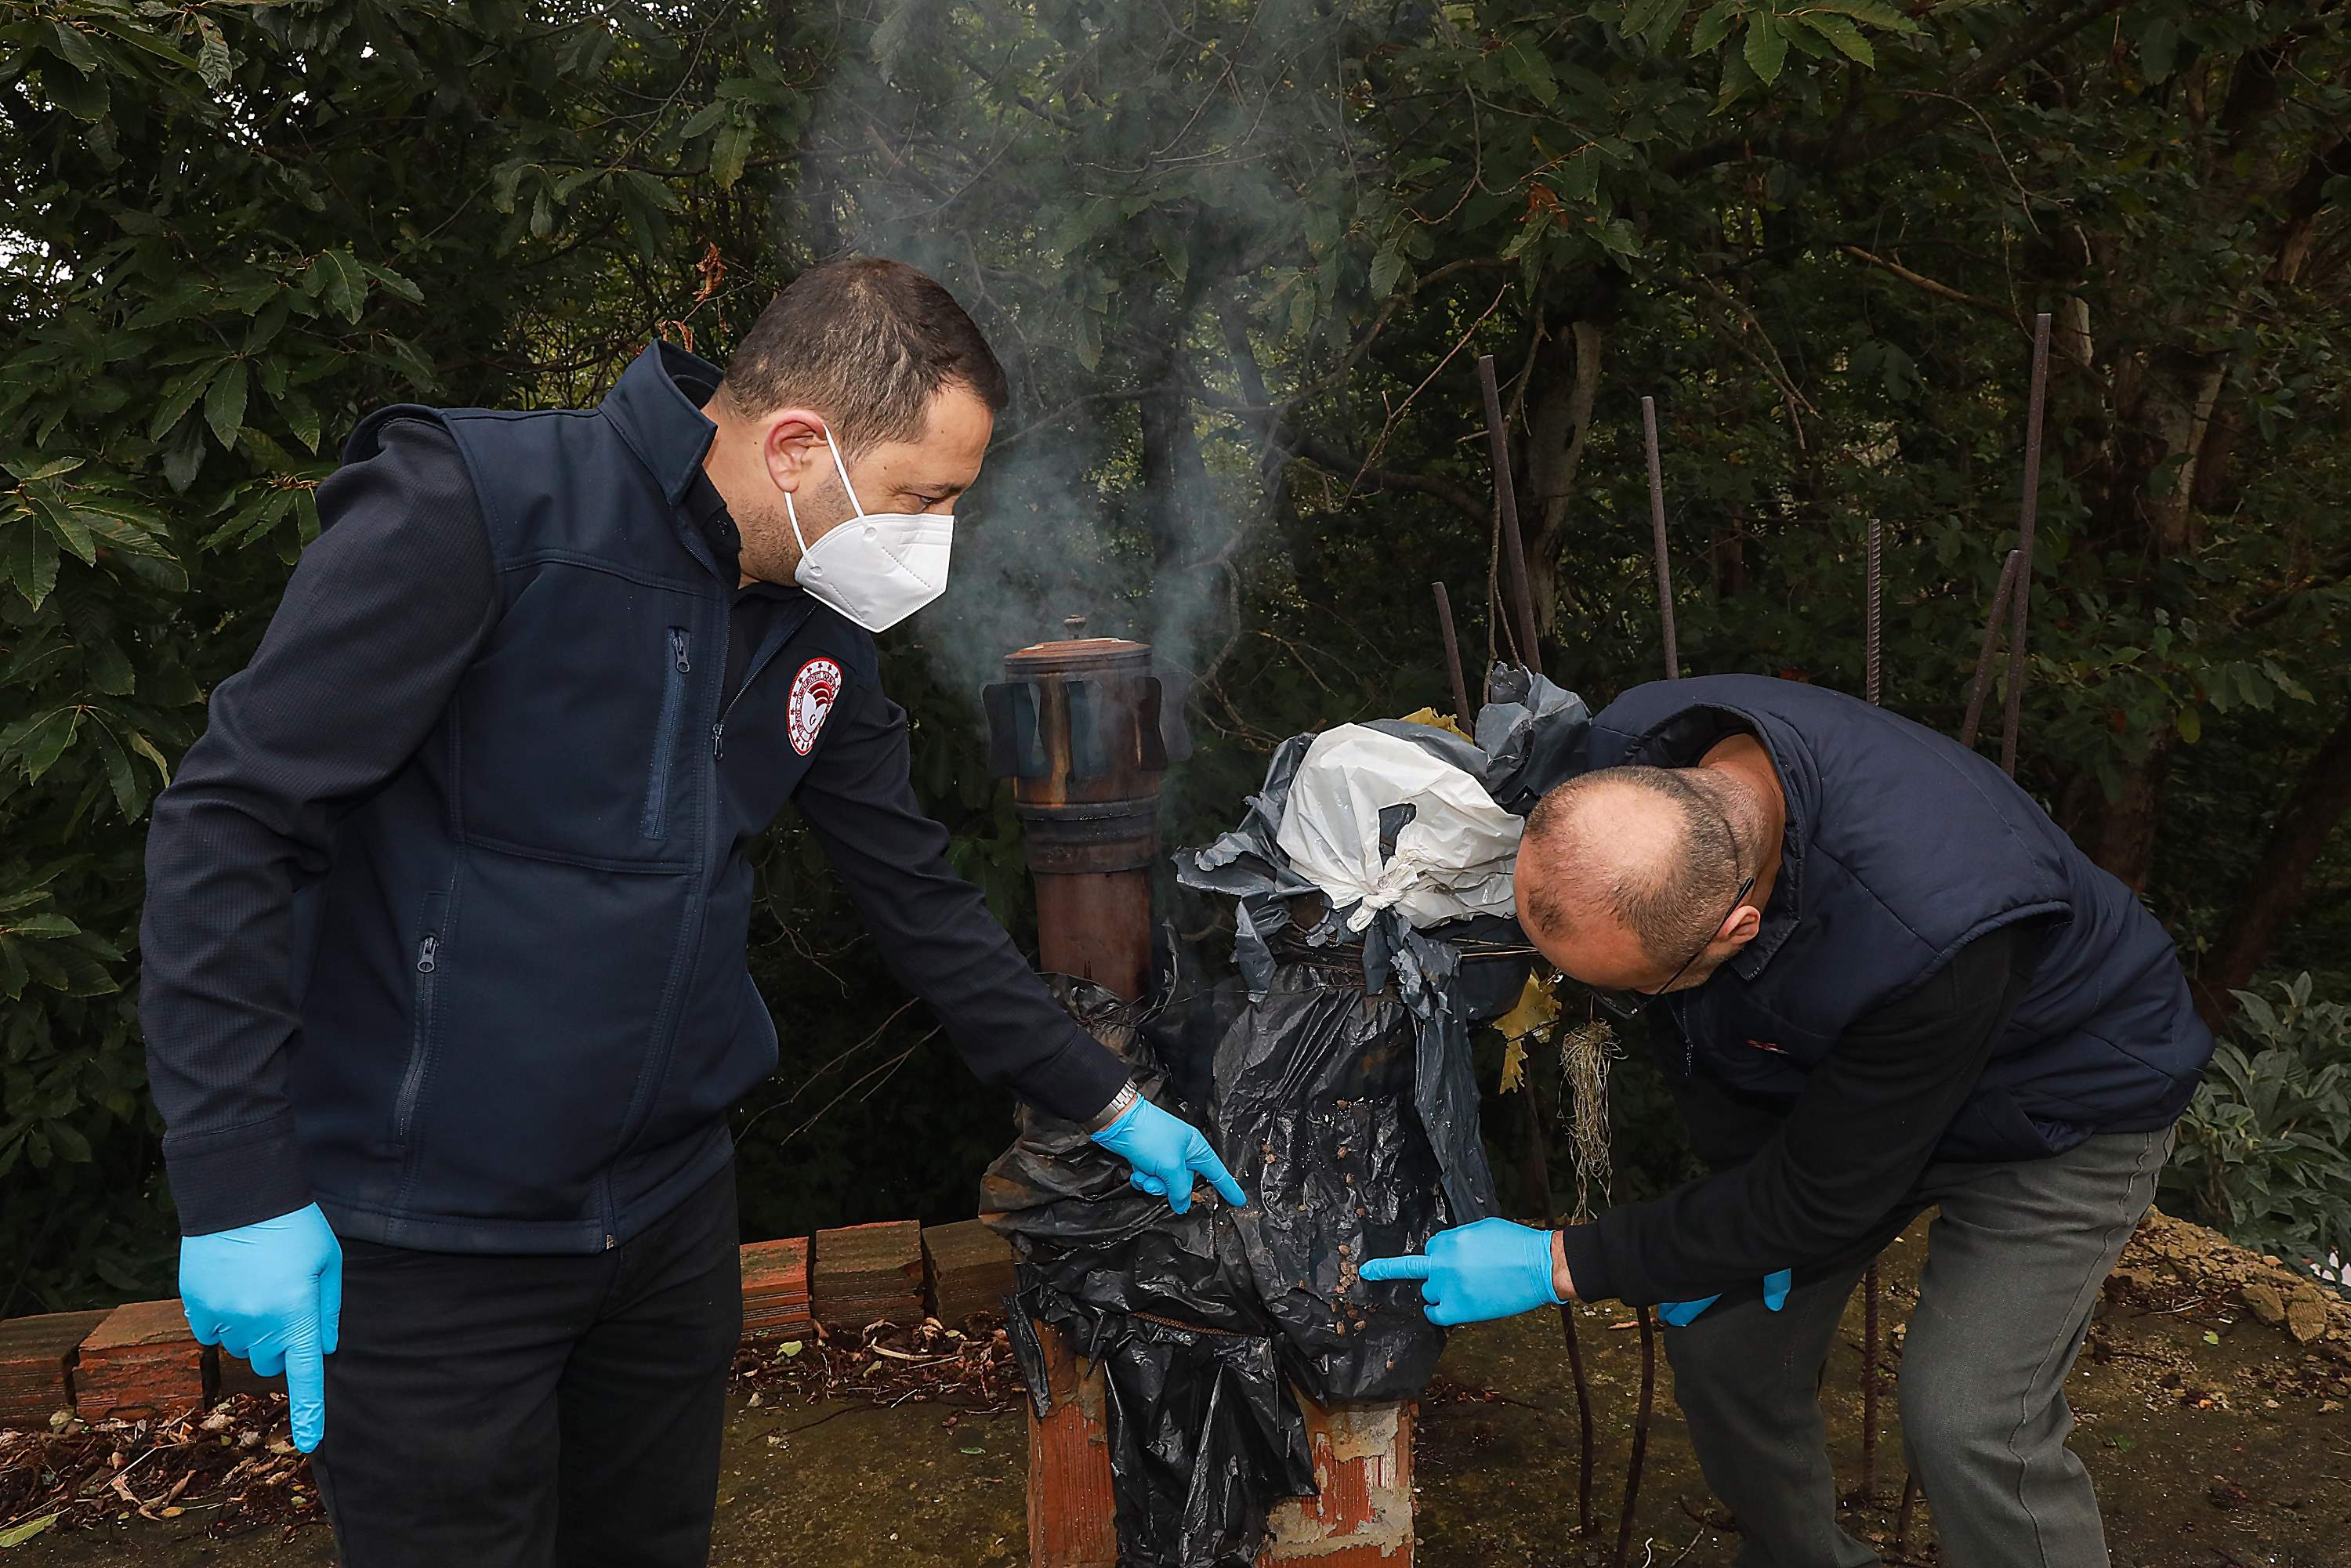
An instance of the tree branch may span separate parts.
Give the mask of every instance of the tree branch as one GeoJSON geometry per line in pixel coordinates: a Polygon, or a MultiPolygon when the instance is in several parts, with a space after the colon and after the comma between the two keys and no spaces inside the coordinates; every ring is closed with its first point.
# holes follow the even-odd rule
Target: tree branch
{"type": "Polygon", "coordinates": [[[2221,1024],[2236,1009],[2231,991],[2246,987],[2300,905],[2306,874],[2351,807],[2351,711],[2347,713],[2312,758],[2278,818],[2234,911],[2220,929],[2227,934],[2202,966],[2193,988],[2198,1009],[2208,1023],[2221,1024]]]}
{"type": "Polygon", "coordinates": [[[2335,585],[2351,577],[2351,551],[2346,551],[2304,581],[2236,618],[2235,624],[2241,629],[2250,629],[2264,624],[2294,606],[2301,597],[2315,589],[2335,585]]]}
{"type": "Polygon", "coordinates": [[[1425,494],[1445,501],[1484,528],[1490,519],[1490,506],[1459,485],[1439,477],[1365,465],[1364,462],[1330,444],[1311,439],[1298,439],[1288,444],[1291,455],[1339,476],[1368,477],[1389,488],[1425,494]]]}
{"type": "Polygon", "coordinates": [[[1843,171],[1858,167],[1891,151],[1908,148],[1919,137],[1961,111],[1969,96],[1995,85],[2011,70],[2121,8],[2128,0],[2062,0],[2038,22],[2011,36],[2004,47],[1983,54],[1945,85],[1947,99],[1922,104],[1884,129],[1845,137],[1836,143],[1815,144],[1828,169],[1843,171]]]}
{"type": "MultiPolygon", "coordinates": [[[[1248,394],[1248,401],[1237,401],[1217,394],[1203,382],[1196,382],[1195,396],[1222,413],[1250,418],[1286,415],[1299,404],[1343,383],[1370,350],[1393,316],[1405,302],[1450,277],[1467,271],[1505,270],[1513,266],[1489,257],[1467,257],[1446,263],[1416,280],[1411,289],[1392,294],[1363,338],[1355,342],[1339,363],[1312,382],[1302,384],[1277,402],[1260,386],[1260,392],[1248,394]]],[[[1243,268],[1236,276],[1245,276],[1251,268],[1243,268]]]]}
{"type": "Polygon", "coordinates": [[[2325,189],[2335,176],[2351,173],[2351,135],[2345,135],[2322,151],[2314,152],[2295,183],[2286,191],[2270,277],[2273,282],[2290,284],[2298,281],[2317,232],[2318,219],[2325,208],[2325,189]]]}
{"type": "Polygon", "coordinates": [[[1854,245],[1846,244],[1837,247],[1843,252],[1870,266],[1885,270],[1902,281],[1934,297],[1994,315],[2013,321],[2013,314],[2008,307],[1991,299],[1970,294],[1913,271],[1854,245]]]}

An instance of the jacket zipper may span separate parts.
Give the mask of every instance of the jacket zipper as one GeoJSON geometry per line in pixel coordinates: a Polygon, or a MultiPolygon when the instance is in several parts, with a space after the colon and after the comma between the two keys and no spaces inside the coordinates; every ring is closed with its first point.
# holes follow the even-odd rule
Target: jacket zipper
{"type": "MultiPolygon", "coordinates": [[[[771,631],[749,664],[736,692],[725,703],[711,727],[712,766],[698,770],[706,797],[705,821],[716,821],[719,760],[723,760],[726,723],[735,705],[809,621],[809,613],[785,617],[771,631]]],[[[659,1044],[644,1066],[614,1157],[632,1148],[652,1113],[652,1101],[667,1071],[680,1023],[680,1007],[674,1000],[660,1026],[659,1044]]],[[[697,968],[706,915],[711,849],[707,844],[697,847],[700,864],[695,874],[701,884],[696,891],[672,993],[690,982],[697,968]]],[[[618,1230],[611,1193],[608,1169],[602,1190],[608,1239],[618,1230]]],[[[732,601],[728,601],[720,615],[720,642],[725,644],[731,637],[732,601]]]]}
{"type": "Polygon", "coordinates": [[[439,939],[437,931],[428,931],[422,936],[416,947],[412,1051],[395,1101],[394,1134],[396,1143],[404,1146],[410,1139],[427,1061],[434,991],[438,967],[439,939]]]}
{"type": "MultiPolygon", "coordinates": [[[[723,704],[711,729],[713,765],[698,771],[705,796],[705,823],[717,820],[718,762],[723,760],[726,723],[735,705],[810,620],[811,612],[782,618],[755,654],[736,690],[723,704]]],[[[614,1155],[615,1161],[634,1145],[652,1113],[652,1100],[665,1077],[680,1025],[681,1005],[674,999],[659,1027],[659,1044],[644,1067],[614,1155]]],[[[711,846],[698,846],[697,889],[671,989],[673,998],[696,973],[706,915],[711,846]]],[[[599,1184],[606,1249],[615,1247],[618,1224],[608,1165],[599,1184]]],[[[732,598],[723,599],[719,621],[719,646],[731,646],[732,598]]]]}
{"type": "Polygon", "coordinates": [[[643,836],[660,837],[665,834],[667,799],[675,737],[682,726],[687,677],[691,672],[689,635],[685,627],[668,628],[668,658],[642,824],[643,836]]]}
{"type": "Polygon", "coordinates": [[[767,641],[755,655],[735,692],[730,694],[712,728],[713,760],[723,760],[726,726],[733,709],[764,670],[806,623],[808,617],[804,615],[798,620],[785,622],[771,631],[767,641]]]}

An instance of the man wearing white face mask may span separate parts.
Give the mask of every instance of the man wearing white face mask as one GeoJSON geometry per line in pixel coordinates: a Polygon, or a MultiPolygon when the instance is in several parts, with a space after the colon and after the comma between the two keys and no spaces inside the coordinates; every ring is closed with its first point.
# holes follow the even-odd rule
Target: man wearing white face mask
{"type": "Polygon", "coordinates": [[[182,1296],[198,1336],[288,1380],[296,1444],[310,1450],[346,1564],[690,1564],[706,1561],[726,1375],[741,1324],[728,1106],[775,1068],[778,1036],[744,962],[753,879],[744,849],[789,801],[800,808],[897,977],[932,1003],[967,1064],[1047,1110],[1081,1122],[1180,1210],[1202,1178],[1228,1203],[1246,1197],[1198,1132],[1135,1096],[1119,1061],[1063,1016],[973,890],[946,867],[946,834],[914,800],[904,715],[881,693],[873,639],[946,587],[956,500],[976,479],[1008,387],[977,328],[939,286],[903,265],[862,259],[813,269],[777,297],[725,372],[664,344],[648,347],[597,410],[540,413],[393,407],[364,420],[317,497],[324,519],[249,667],[211,694],[208,727],[153,812],[141,1007],[183,1233],[182,1296]]]}
{"type": "Polygon", "coordinates": [[[953,517],[925,511],[868,514],[861,504],[844,462],[829,431],[820,431],[852,513],[818,534],[813,546],[800,527],[794,489],[782,490],[798,558],[792,580],[809,593],[869,631],[880,632],[936,597],[944,589],[951,559],[953,517]]]}

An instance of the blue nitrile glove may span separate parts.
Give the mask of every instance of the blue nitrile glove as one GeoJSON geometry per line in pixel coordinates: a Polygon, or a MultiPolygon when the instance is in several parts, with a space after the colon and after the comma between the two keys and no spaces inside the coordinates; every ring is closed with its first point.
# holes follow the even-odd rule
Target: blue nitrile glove
{"type": "Polygon", "coordinates": [[[342,1287],[340,1246],[320,1210],[314,1204],[286,1215],[223,1232],[183,1239],[179,1283],[184,1310],[195,1339],[248,1360],[256,1375],[287,1376],[294,1445],[306,1453],[318,1448],[324,1427],[323,1357],[337,1348],[342,1287]]]}
{"type": "Polygon", "coordinates": [[[1124,1159],[1134,1168],[1129,1180],[1138,1190],[1168,1198],[1172,1210],[1178,1215],[1188,1212],[1195,1176],[1203,1176],[1230,1205],[1244,1207],[1248,1197],[1199,1130],[1144,1100],[1140,1100],[1104,1129],[1091,1134],[1093,1141],[1124,1159]]]}
{"type": "MultiPolygon", "coordinates": [[[[1692,1301],[1660,1303],[1656,1310],[1660,1321],[1670,1326],[1684,1327],[1721,1298],[1717,1295],[1692,1301]]],[[[1762,1283],[1762,1300],[1768,1310],[1776,1312],[1782,1310],[1791,1289],[1792,1270],[1782,1270],[1766,1276],[1762,1283]]]]}
{"type": "Polygon", "coordinates": [[[1561,1301],[1552,1288],[1552,1233],[1498,1218],[1488,1218],[1439,1232],[1429,1239],[1425,1255],[1371,1259],[1362,1265],[1359,1277],[1367,1281],[1421,1279],[1426,1317],[1434,1323],[1450,1325],[1503,1317],[1561,1301]]]}

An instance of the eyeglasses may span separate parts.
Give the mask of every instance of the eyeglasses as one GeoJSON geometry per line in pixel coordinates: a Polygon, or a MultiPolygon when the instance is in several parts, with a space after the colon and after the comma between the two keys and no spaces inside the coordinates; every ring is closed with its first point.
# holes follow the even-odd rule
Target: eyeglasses
{"type": "MultiPolygon", "coordinates": [[[[1595,1005],[1620,1021],[1630,1021],[1638,1017],[1648,1001],[1668,993],[1712,944],[1714,936],[1710,935],[1674,972],[1667,981],[1653,991],[1586,986],[1595,1005]]],[[[1742,881],[1729,906],[1717,924],[1716,932],[1743,904],[1755,884],[1756,878],[1750,874],[1742,881]]]]}

